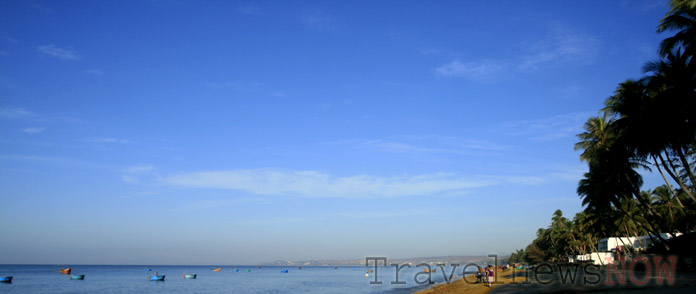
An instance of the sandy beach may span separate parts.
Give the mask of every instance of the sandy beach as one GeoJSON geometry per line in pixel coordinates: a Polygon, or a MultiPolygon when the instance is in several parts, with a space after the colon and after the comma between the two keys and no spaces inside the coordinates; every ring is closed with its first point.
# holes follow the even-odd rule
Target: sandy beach
{"type": "MultiPolygon", "coordinates": [[[[494,294],[515,293],[631,293],[658,293],[662,294],[675,293],[694,293],[696,290],[696,273],[692,272],[684,272],[677,274],[673,285],[655,285],[653,278],[646,286],[640,286],[630,283],[629,279],[625,285],[616,284],[611,286],[604,285],[604,279],[599,285],[567,284],[559,283],[556,276],[553,283],[547,285],[538,283],[522,283],[526,281],[524,276],[524,272],[515,272],[514,285],[512,277],[513,273],[510,269],[509,271],[499,272],[498,280],[499,284],[489,288],[487,284],[478,284],[468,283],[462,279],[449,284],[445,284],[437,285],[429,289],[416,292],[418,294],[438,294],[461,293],[490,293],[494,294]]],[[[469,275],[465,278],[469,281],[475,281],[475,277],[469,275]]],[[[606,271],[601,272],[602,277],[606,276],[606,271]]]]}
{"type": "MultiPolygon", "coordinates": [[[[503,284],[494,284],[489,288],[487,283],[471,283],[476,280],[475,275],[466,275],[466,280],[460,279],[449,284],[445,284],[437,285],[432,288],[416,292],[418,294],[437,294],[460,293],[470,293],[475,294],[482,293],[486,293],[499,287],[513,283],[513,273],[511,269],[507,271],[501,271],[495,272],[498,276],[497,282],[503,284]]],[[[517,283],[524,282],[525,279],[521,272],[515,272],[514,282],[517,283]]]]}

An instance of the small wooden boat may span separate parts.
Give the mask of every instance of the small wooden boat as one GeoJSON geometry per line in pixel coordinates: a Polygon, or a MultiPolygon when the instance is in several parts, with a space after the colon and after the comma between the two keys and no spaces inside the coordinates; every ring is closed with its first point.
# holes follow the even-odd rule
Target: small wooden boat
{"type": "Polygon", "coordinates": [[[244,272],[249,272],[252,271],[248,269],[244,272]]]}
{"type": "Polygon", "coordinates": [[[374,271],[372,270],[368,270],[367,273],[372,273],[374,271]]]}
{"type": "Polygon", "coordinates": [[[71,268],[63,268],[59,270],[60,273],[65,275],[69,275],[71,272],[71,268]]]}
{"type": "Polygon", "coordinates": [[[150,280],[153,281],[164,281],[165,279],[165,275],[160,276],[158,275],[152,275],[154,276],[150,276],[150,280]]]}
{"type": "Polygon", "coordinates": [[[288,271],[286,268],[285,270],[281,270],[281,273],[288,273],[288,271]]]}
{"type": "Polygon", "coordinates": [[[13,276],[0,276],[0,283],[10,283],[12,282],[13,276]]]}
{"type": "Polygon", "coordinates": [[[432,273],[436,272],[436,269],[424,269],[424,272],[427,273],[432,273]]]}
{"type": "Polygon", "coordinates": [[[301,270],[303,268],[300,266],[297,268],[301,270]]]}
{"type": "Polygon", "coordinates": [[[195,274],[184,274],[183,277],[185,279],[196,279],[197,275],[195,274]]]}
{"type": "Polygon", "coordinates": [[[239,272],[239,269],[234,269],[235,272],[239,272]]]}
{"type": "Polygon", "coordinates": [[[72,274],[74,275],[71,275],[71,280],[84,280],[85,276],[84,274],[80,275],[76,274],[72,274]]]}
{"type": "Polygon", "coordinates": [[[219,272],[223,269],[221,267],[220,268],[212,269],[210,270],[214,272],[219,272]]]}

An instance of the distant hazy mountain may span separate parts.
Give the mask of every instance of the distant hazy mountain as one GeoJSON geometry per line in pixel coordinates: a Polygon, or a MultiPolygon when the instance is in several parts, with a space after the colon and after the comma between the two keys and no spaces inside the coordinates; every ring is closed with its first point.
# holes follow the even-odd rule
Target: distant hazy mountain
{"type": "MultiPolygon", "coordinates": [[[[414,266],[424,263],[435,265],[441,263],[448,264],[458,264],[461,266],[471,263],[478,264],[494,264],[495,262],[494,258],[481,256],[440,256],[438,257],[425,257],[405,258],[391,259],[387,258],[387,265],[390,265],[394,263],[400,264],[410,263],[414,266]]],[[[343,260],[337,259],[325,260],[327,259],[311,260],[290,261],[280,260],[264,263],[261,265],[276,266],[365,266],[365,258],[360,259],[347,259],[343,260]]],[[[498,257],[498,264],[500,264],[509,256],[504,256],[502,257],[498,257]]],[[[370,260],[370,266],[374,266],[374,261],[370,260]]],[[[379,265],[382,265],[381,260],[379,265]]]]}

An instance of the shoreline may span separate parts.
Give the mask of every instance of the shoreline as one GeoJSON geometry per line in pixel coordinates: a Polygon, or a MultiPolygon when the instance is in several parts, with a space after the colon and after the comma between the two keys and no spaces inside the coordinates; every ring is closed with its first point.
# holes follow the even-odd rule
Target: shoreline
{"type": "MultiPolygon", "coordinates": [[[[473,293],[477,294],[482,293],[567,293],[569,292],[578,293],[653,293],[669,294],[693,293],[696,288],[696,272],[689,271],[681,272],[675,275],[673,284],[655,284],[655,278],[650,278],[647,285],[637,285],[630,282],[630,278],[626,278],[626,283],[610,285],[605,284],[606,279],[602,279],[600,284],[590,286],[575,283],[567,284],[558,284],[558,277],[554,277],[553,284],[549,285],[536,282],[520,284],[526,281],[523,272],[514,272],[515,276],[515,283],[512,283],[512,278],[513,272],[512,271],[500,272],[498,282],[503,284],[494,285],[489,289],[486,284],[474,284],[466,282],[463,279],[475,280],[474,275],[468,275],[449,284],[442,284],[434,285],[430,288],[424,290],[413,292],[416,294],[428,294],[473,293]]],[[[607,271],[604,270],[600,272],[602,278],[607,275],[607,271]]]]}
{"type": "MultiPolygon", "coordinates": [[[[465,292],[473,294],[487,293],[499,287],[510,284],[513,280],[513,270],[503,271],[496,270],[495,276],[496,274],[498,284],[494,284],[489,288],[487,283],[471,283],[466,281],[475,280],[476,278],[474,274],[467,275],[451,283],[434,285],[430,288],[415,292],[415,294],[439,294],[460,293],[465,292]]],[[[526,281],[525,277],[518,275],[523,272],[514,272],[515,274],[514,281],[518,283],[526,281]]]]}

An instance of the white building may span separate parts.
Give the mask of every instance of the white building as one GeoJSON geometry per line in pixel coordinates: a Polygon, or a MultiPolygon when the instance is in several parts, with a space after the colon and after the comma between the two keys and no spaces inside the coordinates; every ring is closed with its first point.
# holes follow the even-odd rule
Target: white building
{"type": "MultiPolygon", "coordinates": [[[[578,261],[585,261],[592,260],[595,265],[608,264],[614,262],[617,247],[631,246],[638,251],[643,251],[652,245],[652,239],[646,235],[647,236],[633,237],[611,237],[598,240],[598,252],[594,252],[589,254],[579,255],[573,257],[569,257],[569,261],[573,262],[578,261]]],[[[680,233],[674,234],[662,233],[659,235],[666,240],[683,234],[680,233]]]]}
{"type": "MultiPolygon", "coordinates": [[[[634,250],[641,251],[645,250],[652,245],[652,239],[647,234],[646,236],[634,237],[612,237],[608,238],[600,239],[598,243],[598,252],[604,252],[615,251],[617,247],[630,246],[634,248],[634,250]]],[[[679,233],[674,235],[667,233],[660,233],[661,237],[666,240],[683,234],[679,233]]]]}

